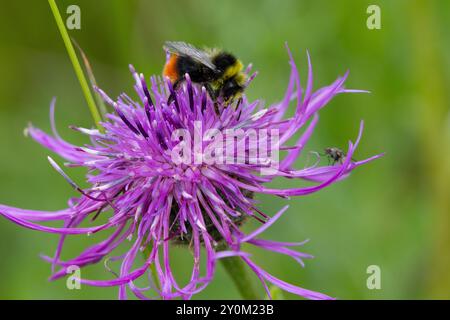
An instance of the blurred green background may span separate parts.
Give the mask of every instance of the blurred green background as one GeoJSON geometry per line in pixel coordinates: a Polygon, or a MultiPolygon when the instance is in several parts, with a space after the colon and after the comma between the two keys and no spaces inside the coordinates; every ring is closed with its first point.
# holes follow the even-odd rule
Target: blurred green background
{"type": "MultiPolygon", "coordinates": [[[[62,0],[57,2],[64,18],[67,5],[76,4],[81,7],[81,30],[69,31],[88,55],[100,87],[114,97],[122,91],[131,92],[133,82],[128,70],[129,62],[146,75],[160,74],[164,61],[162,45],[165,40],[183,40],[201,46],[218,46],[231,50],[246,63],[252,62],[259,75],[248,90],[250,98],[263,97],[268,104],[282,98],[289,76],[288,58],[283,42],[288,41],[304,80],[306,75],[306,49],[310,50],[314,71],[315,88],[328,84],[349,69],[347,87],[371,90],[371,95],[342,95],[337,97],[321,113],[321,120],[306,150],[320,150],[328,146],[346,147],[348,139],[355,139],[360,119],[365,119],[366,126],[362,142],[355,156],[359,159],[386,151],[385,157],[357,170],[347,179],[311,196],[290,199],[290,210],[265,234],[266,238],[289,241],[312,239],[303,250],[316,256],[303,269],[286,257],[253,251],[257,262],[275,275],[287,281],[343,299],[389,299],[450,298],[450,147],[449,91],[450,87],[450,1],[323,1],[273,0],[255,1],[176,1],[62,0]],[[368,30],[366,9],[372,3],[381,7],[382,30],[368,30]],[[378,265],[381,269],[381,290],[369,290],[366,286],[368,265],[378,265]]],[[[68,198],[77,194],[49,165],[46,158],[48,152],[22,134],[27,122],[49,131],[48,108],[52,96],[58,96],[56,117],[60,134],[73,143],[86,143],[86,139],[67,128],[69,124],[91,127],[92,120],[47,2],[42,0],[26,3],[3,0],[0,16],[0,203],[27,208],[52,210],[64,207],[68,198]]],[[[81,290],[67,290],[64,281],[47,282],[51,267],[39,258],[38,253],[53,254],[58,237],[21,228],[2,218],[0,222],[0,299],[116,299],[116,288],[96,288],[83,286],[81,290]]],[[[215,278],[209,287],[195,298],[239,298],[238,292],[220,265],[215,278]]],[[[71,257],[93,240],[79,235],[68,242],[63,258],[71,257]]],[[[185,274],[190,261],[184,249],[177,248],[173,263],[178,273],[185,274]]],[[[288,201],[270,197],[258,197],[265,212],[272,214],[288,201]]],[[[111,278],[101,264],[83,269],[82,276],[89,278],[111,278]]],[[[71,170],[70,175],[77,181],[83,181],[83,170],[71,170]]]]}

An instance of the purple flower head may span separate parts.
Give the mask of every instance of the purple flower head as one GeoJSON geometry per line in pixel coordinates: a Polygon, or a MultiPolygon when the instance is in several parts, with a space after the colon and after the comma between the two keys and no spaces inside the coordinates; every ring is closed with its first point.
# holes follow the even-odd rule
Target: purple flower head
{"type": "Polygon", "coordinates": [[[44,257],[53,267],[52,279],[63,277],[70,266],[75,265],[81,267],[108,259],[121,260],[120,270],[112,280],[95,280],[81,279],[81,283],[97,286],[119,286],[119,298],[125,298],[130,291],[139,298],[148,298],[153,292],[165,299],[180,297],[186,299],[204,289],[213,279],[217,260],[232,257],[242,259],[261,281],[270,297],[267,284],[275,285],[286,291],[311,299],[329,299],[326,295],[301,288],[283,281],[270,274],[254,262],[249,254],[240,249],[244,243],[261,249],[287,255],[303,265],[303,260],[312,256],[292,249],[305,243],[289,243],[263,239],[260,235],[288,210],[288,205],[271,217],[258,209],[254,196],[259,193],[284,197],[309,195],[347,176],[353,169],[380,156],[376,156],[360,161],[353,161],[352,157],[360,140],[363,127],[362,123],[355,143],[349,142],[345,157],[338,164],[321,166],[319,161],[300,170],[292,167],[302,152],[318,121],[318,113],[336,94],[359,91],[343,89],[347,74],[339,78],[330,85],[313,92],[312,67],[308,56],[309,72],[305,91],[301,88],[297,68],[290,54],[291,76],[284,98],[280,102],[265,108],[260,101],[251,102],[244,96],[230,105],[216,104],[208,97],[206,89],[188,80],[175,92],[169,82],[153,76],[149,83],[131,67],[138,102],[123,93],[115,101],[97,88],[103,99],[115,109],[103,124],[104,131],[74,127],[72,128],[90,137],[90,144],[79,147],[62,140],[54,128],[54,100],[51,106],[53,136],[31,126],[26,130],[33,139],[66,160],[65,167],[85,167],[88,172],[86,179],[90,187],[82,190],[50,156],[50,164],[80,193],[79,197],[69,201],[66,209],[54,212],[27,210],[0,205],[0,212],[5,218],[30,229],[61,235],[54,257],[44,257]],[[175,279],[169,257],[170,243],[186,243],[192,252],[193,262],[190,280],[182,285],[175,279]],[[66,261],[59,259],[67,235],[91,234],[110,230],[106,239],[87,248],[76,257],[66,261]],[[278,177],[294,178],[316,182],[313,186],[284,189],[267,188],[264,184],[278,177]],[[249,234],[244,234],[240,227],[244,220],[256,219],[261,226],[249,234]],[[157,282],[149,278],[150,285],[145,288],[137,287],[135,279],[148,276],[153,268],[157,282]],[[116,248],[124,243],[130,247],[123,256],[115,256],[116,248]],[[231,139],[237,143],[230,147],[227,136],[240,129],[241,136],[231,139]],[[287,142],[300,130],[301,134],[294,146],[288,146],[287,142]],[[284,117],[291,103],[295,103],[295,113],[290,117],[284,117]],[[256,134],[257,147],[246,142],[251,134],[256,134]],[[45,222],[62,221],[63,227],[49,227],[45,222]],[[101,215],[106,217],[106,222],[101,225],[96,218],[101,215]],[[238,145],[243,146],[244,160],[238,154],[238,145]],[[278,151],[287,153],[282,160],[278,160],[278,151]],[[139,265],[139,256],[143,254],[146,259],[139,265]],[[266,146],[269,152],[264,153],[260,146],[266,146]],[[206,152],[214,157],[207,162],[206,152]],[[171,95],[175,98],[168,105],[168,98],[171,95]]]}

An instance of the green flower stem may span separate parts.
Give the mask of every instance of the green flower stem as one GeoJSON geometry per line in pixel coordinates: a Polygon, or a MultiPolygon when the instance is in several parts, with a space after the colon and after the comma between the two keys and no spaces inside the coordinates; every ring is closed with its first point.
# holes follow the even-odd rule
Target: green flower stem
{"type": "MultiPolygon", "coordinates": [[[[222,265],[232,279],[243,299],[250,300],[257,300],[262,298],[259,295],[255,290],[251,279],[246,269],[246,266],[242,260],[238,257],[229,257],[227,258],[220,259],[222,265]]],[[[154,264],[151,264],[150,267],[151,275],[154,283],[157,289],[161,289],[161,284],[157,275],[156,269],[154,264]]],[[[146,247],[143,252],[144,260],[147,260],[150,254],[150,248],[146,247]]]]}
{"type": "Polygon", "coordinates": [[[77,57],[76,53],[74,49],[62,18],[57,6],[54,0],[48,0],[49,4],[54,16],[55,20],[61,35],[74,69],[80,84],[89,108],[94,121],[97,127],[101,132],[103,129],[100,124],[101,118],[93,97],[89,88],[89,86],[77,57]]]}
{"type": "Polygon", "coordinates": [[[257,300],[262,298],[259,295],[255,290],[251,279],[246,269],[246,266],[240,257],[229,257],[220,259],[222,265],[232,279],[243,299],[250,300],[257,300]]]}

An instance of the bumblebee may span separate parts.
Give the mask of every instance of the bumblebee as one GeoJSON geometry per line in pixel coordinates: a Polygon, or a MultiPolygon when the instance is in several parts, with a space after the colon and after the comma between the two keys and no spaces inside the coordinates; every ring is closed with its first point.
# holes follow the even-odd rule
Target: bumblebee
{"type": "Polygon", "coordinates": [[[233,55],[227,52],[216,49],[209,49],[201,50],[188,43],[182,42],[166,42],[164,46],[165,50],[170,53],[170,57],[165,65],[163,72],[164,76],[169,78],[175,90],[185,79],[185,74],[188,74],[192,82],[197,83],[205,87],[212,100],[216,102],[220,97],[226,106],[234,101],[234,99],[240,97],[245,88],[246,76],[242,71],[243,67],[243,63],[233,55]]]}

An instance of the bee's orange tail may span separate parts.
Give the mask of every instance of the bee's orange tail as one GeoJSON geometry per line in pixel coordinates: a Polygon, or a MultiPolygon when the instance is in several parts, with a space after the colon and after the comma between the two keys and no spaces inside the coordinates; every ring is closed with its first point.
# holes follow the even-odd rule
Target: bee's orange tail
{"type": "Polygon", "coordinates": [[[175,55],[171,55],[171,56],[165,65],[163,71],[163,76],[167,77],[169,78],[171,82],[175,82],[179,77],[178,72],[176,67],[177,61],[177,56],[175,55]]]}

